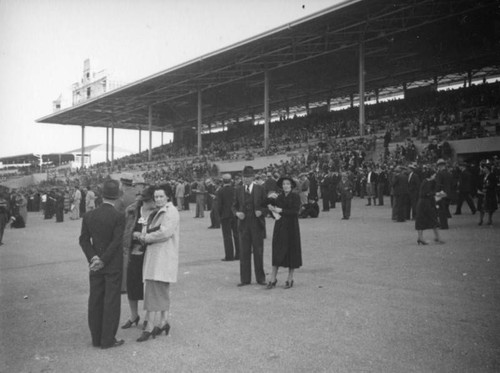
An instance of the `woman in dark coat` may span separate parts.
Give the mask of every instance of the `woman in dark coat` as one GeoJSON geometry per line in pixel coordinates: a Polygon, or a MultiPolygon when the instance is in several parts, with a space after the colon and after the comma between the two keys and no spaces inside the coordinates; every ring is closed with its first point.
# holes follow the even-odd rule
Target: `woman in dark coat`
{"type": "Polygon", "coordinates": [[[423,238],[423,231],[427,229],[433,229],[435,238],[434,239],[435,242],[440,244],[445,243],[439,238],[436,203],[436,182],[435,184],[436,171],[430,170],[421,184],[419,192],[419,198],[416,207],[416,211],[415,228],[418,233],[418,239],[416,243],[424,245],[429,244],[423,238]]]}
{"type": "Polygon", "coordinates": [[[288,278],[284,285],[286,289],[293,287],[293,277],[294,269],[301,267],[302,263],[300,233],[298,216],[300,208],[300,196],[291,190],[296,187],[295,181],[289,177],[282,177],[277,182],[278,188],[282,189],[281,193],[276,196],[275,204],[268,198],[267,200],[269,209],[273,214],[276,220],[275,222],[272,243],[272,271],[271,278],[266,289],[271,289],[275,287],[277,282],[278,267],[289,267],[288,278]]]}
{"type": "Polygon", "coordinates": [[[481,165],[481,171],[482,177],[480,177],[479,182],[477,194],[478,194],[478,209],[480,212],[480,220],[478,225],[482,225],[485,212],[489,213],[488,214],[488,220],[487,225],[491,225],[493,213],[498,209],[498,204],[496,192],[496,189],[498,181],[496,175],[491,172],[491,163],[485,163],[481,165]]]}

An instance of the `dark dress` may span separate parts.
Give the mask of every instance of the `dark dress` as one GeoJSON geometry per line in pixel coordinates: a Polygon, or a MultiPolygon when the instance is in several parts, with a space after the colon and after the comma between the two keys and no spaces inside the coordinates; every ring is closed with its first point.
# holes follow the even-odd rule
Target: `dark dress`
{"type": "Polygon", "coordinates": [[[437,213],[435,197],[435,182],[424,179],[420,187],[419,194],[419,198],[416,206],[416,210],[415,229],[418,230],[432,229],[437,228],[438,224],[437,219],[437,213]]]}
{"type": "Polygon", "coordinates": [[[492,213],[498,209],[498,204],[496,192],[496,187],[498,182],[496,175],[490,172],[487,176],[481,176],[478,188],[483,193],[478,195],[478,210],[485,212],[492,213]]]}
{"type": "Polygon", "coordinates": [[[276,198],[276,206],[283,209],[280,214],[281,218],[275,222],[272,243],[272,265],[276,267],[298,268],[302,266],[301,245],[299,225],[298,215],[300,207],[300,198],[298,194],[291,192],[286,196],[283,192],[276,198]]]}

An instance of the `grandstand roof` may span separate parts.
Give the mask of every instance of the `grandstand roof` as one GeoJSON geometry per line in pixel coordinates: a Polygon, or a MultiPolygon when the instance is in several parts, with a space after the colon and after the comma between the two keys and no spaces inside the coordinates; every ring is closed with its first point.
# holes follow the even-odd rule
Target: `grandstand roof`
{"type": "Polygon", "coordinates": [[[462,74],[469,71],[476,75],[490,72],[500,74],[500,11],[497,0],[348,0],[322,11],[127,85],[88,101],[38,119],[39,123],[108,127],[112,121],[116,128],[136,129],[148,127],[148,107],[153,106],[153,130],[173,131],[177,129],[197,127],[197,91],[201,88],[203,99],[203,121],[205,125],[219,121],[261,115],[263,111],[263,71],[270,72],[270,110],[278,110],[343,96],[358,93],[358,57],[360,40],[364,40],[365,52],[366,92],[387,87],[401,86],[405,82],[416,82],[435,77],[440,81],[457,79],[464,80],[462,74]]]}

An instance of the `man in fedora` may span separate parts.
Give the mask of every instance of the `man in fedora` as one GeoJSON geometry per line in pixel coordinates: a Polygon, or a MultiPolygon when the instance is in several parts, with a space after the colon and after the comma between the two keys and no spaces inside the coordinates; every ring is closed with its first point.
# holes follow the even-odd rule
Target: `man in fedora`
{"type": "Polygon", "coordinates": [[[252,166],[245,166],[243,172],[243,185],[236,190],[233,207],[233,211],[238,219],[238,224],[240,243],[240,282],[238,286],[250,285],[251,281],[251,256],[253,252],[255,277],[258,284],[266,285],[266,280],[263,265],[263,242],[265,234],[265,212],[267,211],[263,204],[266,197],[264,190],[262,186],[254,183],[255,172],[252,166]]]}
{"type": "Polygon", "coordinates": [[[221,260],[226,261],[238,260],[240,251],[239,246],[239,236],[237,224],[237,219],[232,210],[235,193],[235,189],[232,184],[232,178],[230,174],[222,175],[223,186],[217,191],[218,211],[220,218],[224,245],[225,257],[221,260]]]}
{"type": "Polygon", "coordinates": [[[90,291],[88,305],[88,320],[93,346],[104,349],[123,345],[123,340],[116,340],[115,336],[118,328],[120,318],[121,288],[123,259],[123,237],[125,217],[123,213],[118,212],[113,205],[119,197],[119,181],[109,179],[104,182],[103,191],[103,202],[100,207],[85,214],[83,218],[79,243],[83,250],[89,264],[90,291]]]}

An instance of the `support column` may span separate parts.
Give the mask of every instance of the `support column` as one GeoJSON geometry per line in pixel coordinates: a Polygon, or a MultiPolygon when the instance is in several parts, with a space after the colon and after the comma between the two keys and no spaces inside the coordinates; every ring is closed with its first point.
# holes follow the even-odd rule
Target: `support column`
{"type": "Polygon", "coordinates": [[[82,170],[84,168],[85,152],[85,127],[86,126],[82,125],[81,132],[81,166],[82,170]]]}
{"type": "Polygon", "coordinates": [[[162,129],[161,134],[161,146],[165,145],[164,144],[164,132],[162,129]]]}
{"type": "Polygon", "coordinates": [[[141,153],[142,149],[142,131],[140,127],[139,126],[138,132],[139,130],[139,153],[141,153]]]}
{"type": "Polygon", "coordinates": [[[267,70],[264,73],[264,150],[266,151],[268,150],[269,142],[269,122],[270,118],[269,113],[269,74],[267,70]]]}
{"type": "Polygon", "coordinates": [[[197,104],[198,108],[197,113],[197,155],[199,156],[201,155],[202,143],[202,137],[201,139],[202,131],[202,94],[201,89],[198,89],[198,97],[197,104]]]}
{"type": "Polygon", "coordinates": [[[107,126],[106,129],[106,165],[110,164],[109,163],[109,126],[107,126]]]}
{"type": "Polygon", "coordinates": [[[365,108],[364,104],[365,98],[364,94],[365,92],[365,85],[364,52],[364,44],[361,40],[359,51],[359,102],[359,132],[360,136],[364,136],[365,132],[365,108]]]}
{"type": "Polygon", "coordinates": [[[148,109],[148,125],[149,137],[148,156],[148,162],[151,162],[152,158],[152,128],[153,114],[153,110],[152,106],[149,106],[148,109]]]}
{"type": "Polygon", "coordinates": [[[114,169],[114,134],[115,130],[114,125],[114,121],[112,122],[111,133],[111,171],[115,170],[114,169]]]}
{"type": "Polygon", "coordinates": [[[468,83],[468,87],[471,87],[472,85],[472,71],[470,70],[468,71],[467,72],[467,77],[468,83]]]}

